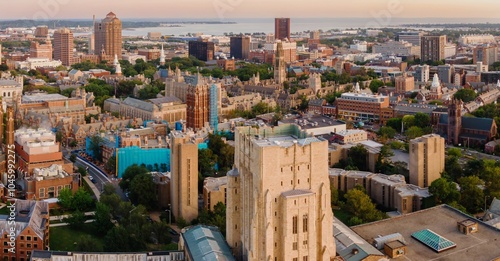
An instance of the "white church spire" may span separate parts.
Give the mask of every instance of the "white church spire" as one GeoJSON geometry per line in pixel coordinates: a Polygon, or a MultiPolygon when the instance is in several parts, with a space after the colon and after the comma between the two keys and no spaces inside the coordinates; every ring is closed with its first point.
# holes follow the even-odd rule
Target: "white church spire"
{"type": "Polygon", "coordinates": [[[160,61],[160,65],[165,65],[165,53],[163,47],[163,42],[161,46],[160,61]]]}

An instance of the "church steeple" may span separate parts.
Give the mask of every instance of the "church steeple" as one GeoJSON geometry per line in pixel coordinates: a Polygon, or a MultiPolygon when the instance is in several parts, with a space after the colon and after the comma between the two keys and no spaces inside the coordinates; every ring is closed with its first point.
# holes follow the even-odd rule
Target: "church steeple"
{"type": "Polygon", "coordinates": [[[163,42],[161,46],[160,61],[160,65],[163,65],[161,66],[165,65],[165,54],[163,46],[163,42]]]}

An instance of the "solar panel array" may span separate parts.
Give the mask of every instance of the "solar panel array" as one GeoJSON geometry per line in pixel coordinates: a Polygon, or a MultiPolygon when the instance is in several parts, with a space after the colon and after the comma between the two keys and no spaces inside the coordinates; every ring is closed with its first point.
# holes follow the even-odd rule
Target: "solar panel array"
{"type": "Polygon", "coordinates": [[[424,229],[413,233],[411,236],[425,245],[432,249],[438,253],[451,248],[456,247],[455,243],[447,239],[428,229],[424,229]]]}

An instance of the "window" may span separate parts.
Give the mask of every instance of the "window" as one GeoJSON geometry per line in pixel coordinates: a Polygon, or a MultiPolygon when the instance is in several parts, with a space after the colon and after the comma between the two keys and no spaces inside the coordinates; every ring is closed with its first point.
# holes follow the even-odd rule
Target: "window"
{"type": "Polygon", "coordinates": [[[27,240],[30,241],[31,241],[31,236],[27,236],[27,240]]]}
{"type": "Polygon", "coordinates": [[[308,261],[308,256],[304,256],[303,259],[303,261],[308,261]]]}
{"type": "Polygon", "coordinates": [[[308,240],[304,240],[303,243],[303,245],[308,245],[308,240]]]}
{"type": "Polygon", "coordinates": [[[293,261],[298,261],[298,258],[293,258],[293,261]]]}
{"type": "Polygon", "coordinates": [[[303,232],[308,232],[308,216],[307,214],[303,216],[303,232]]]}
{"type": "Polygon", "coordinates": [[[24,236],[21,236],[20,239],[23,240],[24,240],[24,236]]]}
{"type": "Polygon", "coordinates": [[[297,250],[298,249],[298,245],[297,242],[293,242],[293,250],[297,250]]]}
{"type": "Polygon", "coordinates": [[[294,216],[292,220],[293,229],[291,230],[293,230],[293,234],[297,234],[298,228],[298,217],[296,216],[294,216]]]}

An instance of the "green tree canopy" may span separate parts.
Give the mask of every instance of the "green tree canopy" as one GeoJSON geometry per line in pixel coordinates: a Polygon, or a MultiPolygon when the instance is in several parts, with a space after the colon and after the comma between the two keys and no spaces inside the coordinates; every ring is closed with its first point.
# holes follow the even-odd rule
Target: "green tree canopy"
{"type": "Polygon", "coordinates": [[[440,178],[434,181],[433,181],[429,187],[429,191],[435,198],[437,204],[442,204],[440,203],[448,204],[452,202],[458,202],[460,199],[460,193],[457,188],[456,184],[447,180],[444,178],[440,178]]]}
{"type": "Polygon", "coordinates": [[[345,204],[346,210],[363,221],[364,222],[370,222],[380,220],[384,218],[384,214],[375,208],[375,204],[373,204],[370,198],[367,194],[362,191],[358,189],[351,189],[345,194],[346,202],[345,204]]]}
{"type": "Polygon", "coordinates": [[[141,174],[145,174],[151,172],[144,166],[140,166],[136,164],[133,164],[126,169],[119,184],[120,187],[125,191],[125,190],[129,190],[130,184],[134,177],[141,174]]]}
{"type": "Polygon", "coordinates": [[[475,91],[471,89],[464,89],[466,88],[458,90],[454,95],[454,98],[457,99],[461,100],[465,103],[472,101],[477,97],[477,95],[475,91]]]}

